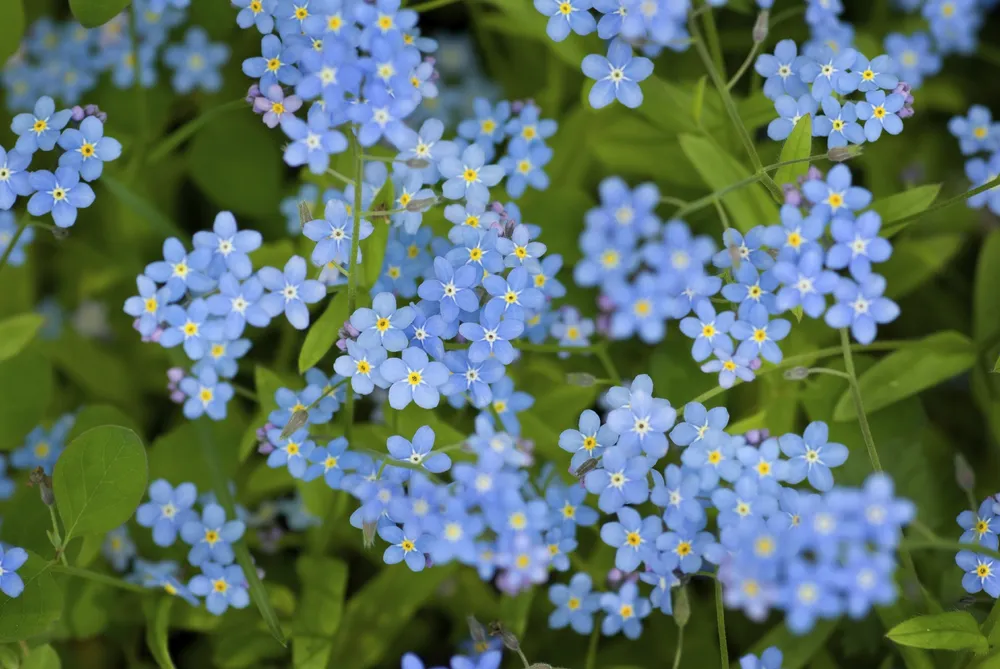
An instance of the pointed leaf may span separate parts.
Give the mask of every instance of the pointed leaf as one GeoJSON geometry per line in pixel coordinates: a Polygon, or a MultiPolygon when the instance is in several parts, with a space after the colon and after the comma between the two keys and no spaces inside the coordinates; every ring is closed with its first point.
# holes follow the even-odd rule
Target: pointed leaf
{"type": "Polygon", "coordinates": [[[8,0],[0,4],[0,63],[5,63],[10,56],[17,50],[24,32],[25,24],[25,19],[22,0],[8,0]]]}
{"type": "Polygon", "coordinates": [[[931,206],[940,192],[941,184],[927,184],[877,200],[871,205],[870,209],[878,213],[882,219],[881,235],[885,237],[891,237],[900,232],[916,219],[905,221],[898,225],[894,225],[893,222],[923,211],[931,206]]]}
{"type": "Polygon", "coordinates": [[[146,643],[150,652],[160,669],[176,669],[169,652],[168,641],[168,636],[171,610],[175,597],[171,596],[165,596],[157,599],[145,598],[143,602],[143,607],[146,618],[146,643]]]}
{"type": "Polygon", "coordinates": [[[340,625],[344,607],[347,582],[347,564],[340,560],[305,555],[298,559],[296,566],[303,592],[302,599],[298,611],[298,618],[292,638],[293,664],[294,669],[322,669],[327,666],[333,647],[333,637],[340,625]]]}
{"type": "Polygon", "coordinates": [[[897,644],[912,647],[939,650],[971,650],[978,653],[986,652],[989,648],[988,640],[981,632],[975,618],[967,611],[952,611],[938,614],[915,617],[898,624],[889,631],[886,636],[897,644]]]}
{"type": "MultiPolygon", "coordinates": [[[[348,302],[348,293],[347,289],[342,289],[329,301],[323,314],[311,325],[299,354],[298,363],[299,372],[302,373],[316,365],[333,347],[337,340],[339,331],[349,316],[347,312],[348,302]]],[[[273,399],[273,390],[269,396],[273,399]]]]}
{"type": "Polygon", "coordinates": [[[131,0],[69,0],[70,8],[73,14],[82,25],[88,28],[93,28],[103,25],[114,18],[131,4],[131,0]]]}
{"type": "Polygon", "coordinates": [[[41,314],[27,313],[11,317],[0,322],[0,362],[4,361],[15,356],[28,345],[43,324],[45,319],[41,314]]]}
{"type": "MultiPolygon", "coordinates": [[[[807,115],[798,120],[788,138],[786,139],[781,152],[779,162],[783,162],[808,158],[811,154],[812,142],[811,116],[807,115]]],[[[809,162],[800,162],[780,167],[774,176],[775,181],[779,186],[796,182],[797,177],[805,175],[808,171],[809,162]]]]}

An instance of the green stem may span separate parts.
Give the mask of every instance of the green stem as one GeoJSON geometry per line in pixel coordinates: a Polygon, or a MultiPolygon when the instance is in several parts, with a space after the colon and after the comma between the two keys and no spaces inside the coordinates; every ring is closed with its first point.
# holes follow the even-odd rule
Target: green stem
{"type": "Polygon", "coordinates": [[[886,221],[886,225],[890,225],[895,229],[910,221],[931,213],[947,208],[1000,185],[1000,175],[990,181],[975,188],[934,205],[922,211],[911,214],[902,218],[886,221]]]}
{"type": "Polygon", "coordinates": [[[724,232],[730,229],[730,224],[726,213],[724,208],[720,202],[717,199],[712,202],[716,210],[724,230],[724,232]]]}
{"type": "Polygon", "coordinates": [[[722,669],[729,669],[729,661],[727,639],[724,616],[724,608],[721,582],[716,579],[715,586],[716,614],[721,665],[722,669]]]}
{"type": "Polygon", "coordinates": [[[596,665],[597,651],[600,633],[600,621],[595,620],[593,629],[589,641],[587,654],[585,662],[585,669],[594,669],[596,665]]]}
{"type": "Polygon", "coordinates": [[[834,376],[845,379],[852,383],[854,382],[850,374],[841,371],[828,368],[816,367],[808,368],[809,374],[824,374],[834,376]]]}
{"type": "Polygon", "coordinates": [[[753,62],[762,43],[755,42],[752,47],[747,56],[737,71],[729,81],[725,87],[730,91],[739,81],[753,62]]]}
{"type": "Polygon", "coordinates": [[[14,234],[10,239],[0,259],[0,271],[5,266],[17,243],[28,226],[30,219],[26,214],[22,219],[14,234]]]}
{"type": "Polygon", "coordinates": [[[706,32],[708,45],[715,68],[721,78],[725,78],[725,68],[724,59],[719,36],[712,9],[706,1],[707,8],[702,17],[706,32]]]}
{"type": "Polygon", "coordinates": [[[855,371],[848,330],[844,328],[840,329],[841,346],[852,397],[862,433],[873,469],[877,472],[881,472],[882,468],[879,459],[863,404],[860,389],[855,371]]]}
{"type": "Polygon", "coordinates": [[[683,650],[684,627],[679,627],[678,630],[677,644],[672,669],[679,669],[683,650]]]}
{"type": "Polygon", "coordinates": [[[738,133],[752,164],[755,173],[772,194],[775,199],[779,202],[783,200],[783,194],[780,188],[769,175],[765,174],[763,164],[757,152],[752,139],[741,118],[735,102],[719,72],[713,65],[711,57],[705,46],[696,22],[692,20],[689,24],[689,29],[695,38],[694,46],[722,100],[725,109],[738,133]]]}
{"type": "Polygon", "coordinates": [[[247,103],[243,97],[208,110],[179,128],[162,140],[148,155],[147,164],[153,164],[164,158],[211,120],[233,110],[246,107],[247,103]]]}
{"type": "Polygon", "coordinates": [[[331,168],[327,170],[327,174],[331,175],[340,180],[346,184],[350,185],[354,185],[355,181],[350,178],[331,168]]]}
{"type": "Polygon", "coordinates": [[[459,0],[429,0],[407,8],[408,9],[417,12],[421,12],[428,11],[452,4],[459,0]]]}
{"type": "Polygon", "coordinates": [[[614,384],[620,383],[622,377],[618,372],[609,353],[606,344],[598,346],[595,352],[598,359],[601,363],[609,377],[614,384]]]}
{"type": "Polygon", "coordinates": [[[235,393],[251,401],[256,402],[258,401],[256,394],[251,390],[239,384],[231,383],[231,385],[235,393]]]}
{"type": "Polygon", "coordinates": [[[52,572],[85,579],[124,590],[141,594],[149,594],[154,591],[137,584],[131,583],[115,577],[86,569],[60,564],[54,564],[49,567],[52,572]]]}
{"type": "Polygon", "coordinates": [[[976,554],[992,558],[996,560],[1000,560],[1000,551],[994,550],[978,544],[963,543],[958,541],[952,541],[943,539],[933,540],[910,540],[904,539],[899,546],[900,551],[918,550],[925,549],[956,553],[960,551],[969,551],[976,554]]]}

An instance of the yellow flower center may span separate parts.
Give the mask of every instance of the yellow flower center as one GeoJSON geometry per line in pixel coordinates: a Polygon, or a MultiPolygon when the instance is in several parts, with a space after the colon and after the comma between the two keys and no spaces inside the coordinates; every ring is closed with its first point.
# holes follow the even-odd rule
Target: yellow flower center
{"type": "Polygon", "coordinates": [[[356,364],[356,370],[358,374],[368,375],[371,371],[371,365],[365,360],[359,360],[356,364]]]}
{"type": "Polygon", "coordinates": [[[497,124],[494,120],[490,119],[483,119],[480,123],[482,133],[487,134],[491,134],[496,130],[497,124]]]}
{"type": "Polygon", "coordinates": [[[52,192],[52,196],[55,201],[63,201],[66,197],[66,190],[60,187],[56,187],[52,192]]]}
{"type": "Polygon", "coordinates": [[[576,507],[568,502],[567,501],[561,511],[564,518],[568,519],[572,519],[575,517],[576,507]]]}
{"type": "Polygon", "coordinates": [[[182,326],[182,330],[184,335],[189,337],[197,335],[199,330],[198,326],[199,325],[193,322],[189,321],[182,326]]]}
{"type": "Polygon", "coordinates": [[[635,303],[633,308],[636,315],[640,317],[647,317],[651,312],[652,307],[650,301],[647,299],[640,299],[635,303]]]}
{"type": "Polygon", "coordinates": [[[571,340],[577,340],[580,336],[580,332],[578,326],[569,326],[566,331],[566,337],[571,340]]]}
{"type": "Polygon", "coordinates": [[[213,591],[221,594],[226,593],[229,587],[228,583],[223,579],[219,579],[212,581],[213,591]]]}
{"type": "Polygon", "coordinates": [[[626,620],[634,616],[634,610],[632,606],[628,604],[622,604],[619,609],[619,613],[622,618],[626,620]]]}
{"type": "Polygon", "coordinates": [[[886,110],[882,105],[873,108],[873,114],[875,118],[879,119],[883,119],[886,115],[886,110]]]}
{"type": "Polygon", "coordinates": [[[732,372],[736,370],[737,366],[732,360],[728,360],[723,362],[723,368],[727,371],[732,372]]]}
{"type": "Polygon", "coordinates": [[[378,17],[377,22],[377,27],[384,32],[389,30],[394,26],[393,17],[383,14],[378,17]]]}
{"type": "Polygon", "coordinates": [[[713,338],[716,333],[716,329],[713,324],[707,324],[702,327],[702,336],[706,338],[713,338]]]}
{"type": "Polygon", "coordinates": [[[401,548],[407,553],[415,550],[414,542],[408,539],[404,539],[401,544],[401,548]]]}
{"type": "Polygon", "coordinates": [[[308,17],[308,9],[304,6],[300,6],[295,8],[294,15],[296,19],[302,21],[308,17]]]}
{"type": "Polygon", "coordinates": [[[407,381],[411,386],[415,386],[419,385],[422,381],[422,377],[420,371],[412,371],[408,374],[407,381]]]}
{"type": "Polygon", "coordinates": [[[875,74],[871,69],[867,69],[862,72],[862,78],[866,81],[873,81],[875,74]]]}
{"type": "Polygon", "coordinates": [[[296,442],[289,441],[285,449],[288,455],[291,456],[298,455],[300,451],[300,445],[296,442]]]}
{"type": "Polygon", "coordinates": [[[719,450],[713,450],[708,453],[707,459],[709,463],[714,465],[718,464],[723,460],[723,456],[719,450]]]}
{"type": "Polygon", "coordinates": [[[516,566],[521,569],[524,569],[528,567],[530,563],[530,557],[526,554],[519,554],[516,559],[516,566]]]}
{"type": "Polygon", "coordinates": [[[797,249],[801,244],[803,240],[801,235],[797,232],[790,232],[787,236],[786,241],[787,245],[797,249]]]}
{"type": "Polygon", "coordinates": [[[268,60],[266,66],[268,71],[274,72],[278,71],[282,64],[279,58],[275,57],[268,60]]]}
{"type": "Polygon", "coordinates": [[[465,168],[462,176],[465,181],[469,183],[477,182],[478,178],[478,170],[471,168],[465,168]]]}
{"type": "Polygon", "coordinates": [[[567,603],[567,607],[570,611],[574,611],[578,609],[582,605],[579,599],[575,597],[570,597],[567,603]]]}
{"type": "Polygon", "coordinates": [[[376,328],[379,332],[383,332],[387,331],[390,327],[391,323],[389,319],[384,317],[382,317],[377,320],[376,324],[376,328]]]}
{"type": "Polygon", "coordinates": [[[983,139],[987,137],[988,133],[988,128],[985,126],[979,126],[973,129],[973,135],[978,139],[983,139]]]}
{"type": "Polygon", "coordinates": [[[210,354],[213,358],[217,359],[223,356],[226,352],[226,348],[224,344],[213,344],[210,351],[210,354]]]}
{"type": "Polygon", "coordinates": [[[400,267],[396,266],[389,266],[387,272],[388,276],[392,279],[398,279],[401,275],[401,271],[400,267]]]}
{"type": "Polygon", "coordinates": [[[145,300],[144,307],[146,312],[151,313],[155,313],[158,308],[158,303],[156,297],[150,297],[145,300]]]}
{"type": "Polygon", "coordinates": [[[37,458],[45,458],[49,454],[50,450],[49,445],[45,442],[39,442],[34,449],[34,453],[37,458]]]}
{"type": "Polygon", "coordinates": [[[755,328],[752,337],[755,342],[761,343],[767,340],[767,333],[766,329],[761,329],[755,328]]]}
{"type": "Polygon", "coordinates": [[[990,565],[984,563],[978,565],[976,569],[977,576],[983,579],[988,578],[991,574],[991,569],[990,565]]]}
{"type": "Polygon", "coordinates": [[[211,545],[213,545],[218,542],[220,538],[218,531],[214,530],[206,530],[204,537],[205,542],[211,545]]]}
{"type": "Polygon", "coordinates": [[[498,413],[504,413],[507,409],[507,405],[506,401],[502,400],[497,400],[493,402],[493,406],[494,410],[498,413]]]}
{"type": "Polygon", "coordinates": [[[559,4],[558,10],[561,15],[568,16],[573,10],[572,5],[568,2],[563,2],[559,4]]]}
{"type": "Polygon", "coordinates": [[[832,127],[834,131],[842,131],[845,125],[843,120],[839,119],[835,119],[832,123],[832,127]]]}
{"type": "Polygon", "coordinates": [[[37,119],[33,125],[33,131],[36,133],[40,133],[44,131],[48,128],[47,120],[43,119],[37,119]]]}
{"type": "Polygon", "coordinates": [[[626,536],[626,544],[634,548],[637,547],[642,543],[642,539],[638,532],[629,532],[626,536]]]}
{"type": "Polygon", "coordinates": [[[327,470],[337,467],[338,459],[333,456],[328,456],[324,461],[324,468],[327,470]]]}
{"type": "Polygon", "coordinates": [[[259,14],[263,9],[261,0],[252,0],[249,5],[249,7],[254,14],[259,14]]]}
{"type": "Polygon", "coordinates": [[[677,544],[674,552],[679,556],[682,557],[689,555],[692,551],[692,547],[690,543],[686,541],[682,541],[677,544]]]}
{"type": "Polygon", "coordinates": [[[471,261],[478,262],[482,259],[483,253],[481,248],[477,246],[469,249],[469,258],[471,261]]]}
{"type": "Polygon", "coordinates": [[[601,257],[601,264],[607,269],[612,269],[618,266],[619,262],[619,254],[613,250],[606,250],[601,257]]]}
{"type": "Polygon", "coordinates": [[[200,401],[204,404],[208,404],[212,401],[214,397],[214,392],[209,388],[202,388],[199,393],[199,397],[200,401]]]}
{"type": "Polygon", "coordinates": [[[80,146],[79,150],[81,154],[84,158],[89,158],[93,156],[95,152],[95,148],[94,145],[87,142],[85,142],[80,146]]]}

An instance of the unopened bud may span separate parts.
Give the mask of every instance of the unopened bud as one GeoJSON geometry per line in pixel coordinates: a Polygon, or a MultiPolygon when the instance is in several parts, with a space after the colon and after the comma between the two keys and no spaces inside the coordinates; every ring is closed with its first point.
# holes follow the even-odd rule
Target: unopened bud
{"type": "Polygon", "coordinates": [[[798,366],[787,370],[784,373],[784,379],[793,381],[802,380],[808,377],[811,371],[806,367],[802,366],[798,366]]]}
{"type": "Polygon", "coordinates": [[[429,166],[430,162],[424,159],[418,158],[410,158],[405,161],[405,165],[410,168],[417,169],[423,169],[429,166]]]}
{"type": "Polygon", "coordinates": [[[589,458],[574,472],[574,476],[579,479],[583,479],[586,474],[596,469],[599,461],[593,458],[589,458]]]}
{"type": "Polygon", "coordinates": [[[860,155],[863,149],[860,145],[847,145],[849,146],[831,148],[828,152],[827,157],[834,162],[843,162],[860,155]]]}
{"type": "Polygon", "coordinates": [[[769,13],[766,9],[759,13],[752,30],[752,38],[755,44],[761,44],[767,39],[768,33],[769,13]]]}
{"type": "Polygon", "coordinates": [[[292,434],[301,428],[307,423],[309,415],[307,410],[298,410],[293,413],[285,427],[282,430],[279,438],[283,440],[287,438],[292,434]]]}
{"type": "Polygon", "coordinates": [[[300,225],[304,226],[308,223],[314,220],[309,204],[304,201],[298,201],[298,212],[300,225]]]}
{"type": "Polygon", "coordinates": [[[473,616],[469,615],[466,620],[470,631],[470,636],[475,644],[483,643],[487,643],[487,634],[486,630],[480,622],[473,616]]]}
{"type": "Polygon", "coordinates": [[[369,549],[374,546],[375,538],[378,525],[377,521],[375,522],[369,522],[365,521],[362,525],[363,539],[363,545],[365,549],[369,549]]]}
{"type": "MultiPolygon", "coordinates": [[[[686,587],[677,588],[677,593],[673,603],[673,616],[678,627],[683,628],[689,622],[691,611],[690,604],[686,587]]],[[[671,596],[669,590],[663,593],[664,598],[671,596]]]]}
{"type": "Polygon", "coordinates": [[[490,636],[499,636],[504,646],[510,650],[516,651],[520,651],[520,645],[516,636],[504,627],[502,623],[498,621],[490,622],[489,630],[490,636]]]}
{"type": "Polygon", "coordinates": [[[573,386],[584,387],[590,387],[595,385],[597,381],[597,378],[591,374],[580,372],[571,372],[566,375],[566,383],[573,386]]]}
{"type": "Polygon", "coordinates": [[[437,200],[436,196],[427,198],[415,199],[408,202],[404,208],[409,212],[420,212],[429,208],[435,204],[437,200]]]}
{"type": "Polygon", "coordinates": [[[955,455],[955,472],[956,480],[960,488],[964,491],[973,492],[975,484],[975,473],[964,456],[960,453],[955,455]]]}
{"type": "Polygon", "coordinates": [[[738,269],[740,265],[741,260],[739,247],[732,244],[728,246],[727,250],[730,256],[731,264],[734,269],[738,269]]]}
{"type": "Polygon", "coordinates": [[[44,504],[48,506],[54,505],[55,501],[52,486],[52,481],[50,477],[46,475],[42,467],[37,467],[29,473],[29,485],[38,486],[41,498],[44,504]]]}

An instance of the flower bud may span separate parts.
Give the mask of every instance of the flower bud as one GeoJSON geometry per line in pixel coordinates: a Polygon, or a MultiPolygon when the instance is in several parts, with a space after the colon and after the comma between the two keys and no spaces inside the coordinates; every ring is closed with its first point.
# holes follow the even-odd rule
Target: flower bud
{"type": "Polygon", "coordinates": [[[414,169],[423,169],[430,166],[430,162],[424,159],[416,158],[411,158],[406,160],[404,164],[408,167],[414,169]]]}
{"type": "Polygon", "coordinates": [[[247,104],[253,105],[256,98],[261,97],[261,91],[257,83],[250,85],[247,93],[245,97],[247,104]]]}
{"type": "Polygon", "coordinates": [[[960,453],[955,455],[955,474],[957,483],[962,490],[968,492],[974,492],[975,480],[975,473],[964,456],[960,453]]]}
{"type": "Polygon", "coordinates": [[[755,44],[761,44],[767,39],[768,33],[769,13],[766,9],[759,13],[752,30],[752,39],[755,44]]]}
{"type": "Polygon", "coordinates": [[[808,377],[810,373],[809,369],[803,366],[796,366],[784,372],[784,379],[793,381],[802,380],[808,377]]]}
{"type": "Polygon", "coordinates": [[[850,145],[842,147],[836,147],[832,148],[828,151],[827,156],[832,162],[843,162],[852,158],[856,157],[862,153],[862,146],[858,145],[850,145]]]}
{"type": "Polygon", "coordinates": [[[71,120],[77,122],[81,122],[85,117],[85,112],[84,108],[79,105],[76,105],[71,108],[71,120]]]}
{"type": "Polygon", "coordinates": [[[173,367],[168,369],[166,373],[168,380],[169,384],[177,384],[187,375],[184,369],[180,367],[173,367]]]}
{"type": "Polygon", "coordinates": [[[42,467],[37,467],[29,473],[29,485],[34,486],[38,486],[41,499],[46,506],[50,506],[54,505],[55,501],[52,485],[52,481],[50,477],[46,475],[42,467]]]}
{"type": "Polygon", "coordinates": [[[566,383],[569,385],[581,387],[591,387],[595,385],[597,381],[597,378],[591,374],[580,372],[571,372],[566,375],[566,383]]]}
{"type": "Polygon", "coordinates": [[[487,642],[487,634],[486,630],[483,626],[473,615],[469,615],[466,619],[470,631],[470,635],[474,643],[478,644],[487,642]]]}
{"type": "Polygon", "coordinates": [[[783,184],[782,188],[784,196],[784,204],[792,205],[792,206],[797,207],[801,206],[803,199],[801,191],[796,184],[783,184]]]}
{"type": "Polygon", "coordinates": [[[748,363],[748,368],[753,371],[759,370],[762,366],[762,362],[760,358],[754,358],[748,363]]]}
{"type": "MultiPolygon", "coordinates": [[[[673,604],[673,616],[678,627],[683,628],[689,622],[691,611],[690,604],[686,588],[682,587],[677,589],[673,604]]],[[[666,597],[670,595],[669,591],[662,594],[666,597]]]]}
{"type": "Polygon", "coordinates": [[[421,212],[427,210],[437,202],[437,197],[430,197],[428,198],[414,199],[407,203],[405,207],[406,211],[411,212],[421,212]]]}
{"type": "Polygon", "coordinates": [[[362,526],[363,538],[363,545],[365,549],[369,549],[373,547],[378,525],[377,521],[375,522],[363,522],[362,526]]]}
{"type": "Polygon", "coordinates": [[[300,226],[304,226],[308,223],[314,220],[309,204],[304,201],[298,201],[298,211],[300,226]]]}
{"type": "Polygon", "coordinates": [[[581,464],[581,465],[574,473],[575,477],[582,480],[587,473],[597,468],[599,461],[593,458],[589,458],[581,464]]]}
{"type": "Polygon", "coordinates": [[[292,434],[304,426],[307,422],[309,417],[308,410],[298,410],[293,413],[285,427],[282,430],[279,438],[282,440],[286,439],[292,434]]]}

